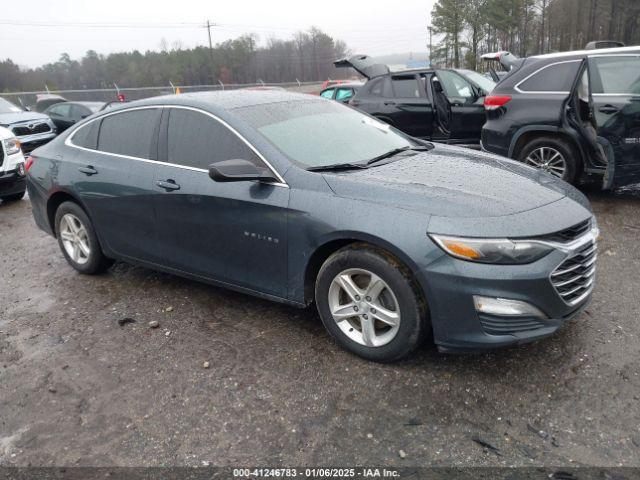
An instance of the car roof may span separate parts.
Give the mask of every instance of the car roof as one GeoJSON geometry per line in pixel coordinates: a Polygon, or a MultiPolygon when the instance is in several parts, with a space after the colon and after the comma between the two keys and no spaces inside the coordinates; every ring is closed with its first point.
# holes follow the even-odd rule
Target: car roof
{"type": "Polygon", "coordinates": [[[110,113],[122,109],[134,108],[138,106],[165,105],[181,105],[205,109],[214,113],[222,111],[230,111],[238,108],[276,103],[298,101],[326,101],[314,95],[274,90],[226,90],[228,91],[200,92],[161,96],[125,103],[108,110],[110,113]]]}
{"type": "Polygon", "coordinates": [[[550,59],[579,56],[591,56],[612,54],[635,53],[640,52],[640,46],[631,46],[627,47],[620,47],[604,49],[579,50],[575,51],[559,52],[532,56],[527,58],[536,59],[550,59]]]}

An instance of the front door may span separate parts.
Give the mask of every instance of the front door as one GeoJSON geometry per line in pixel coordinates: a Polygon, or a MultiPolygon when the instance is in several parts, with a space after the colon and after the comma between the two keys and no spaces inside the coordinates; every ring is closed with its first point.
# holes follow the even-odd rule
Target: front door
{"type": "Polygon", "coordinates": [[[604,188],[615,188],[640,182],[640,54],[630,55],[595,55],[588,58],[592,113],[596,125],[597,133],[600,142],[605,144],[608,151],[609,162],[604,181],[604,188]]]}
{"type": "MultiPolygon", "coordinates": [[[[486,115],[482,98],[475,87],[461,75],[451,70],[437,70],[436,75],[450,108],[450,116],[448,120],[448,137],[450,143],[467,143],[472,144],[479,143],[482,129],[486,119],[486,115]]],[[[443,113],[438,111],[439,116],[445,114],[443,108],[443,113]]],[[[434,95],[439,94],[434,88],[434,95]]]]}
{"type": "Polygon", "coordinates": [[[160,135],[160,158],[163,162],[157,169],[154,186],[161,194],[156,197],[155,209],[157,218],[159,245],[164,253],[164,266],[206,278],[282,297],[287,295],[287,212],[290,190],[285,185],[243,181],[224,183],[216,182],[208,176],[208,166],[218,161],[234,159],[242,159],[264,164],[258,154],[234,132],[214,117],[204,112],[178,107],[165,108],[160,135]]]}

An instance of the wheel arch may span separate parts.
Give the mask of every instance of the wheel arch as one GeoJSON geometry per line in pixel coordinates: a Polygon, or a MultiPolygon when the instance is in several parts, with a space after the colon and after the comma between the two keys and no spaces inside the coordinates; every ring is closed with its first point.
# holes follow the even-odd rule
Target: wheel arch
{"type": "Polygon", "coordinates": [[[516,159],[522,150],[527,144],[536,139],[542,137],[553,137],[567,141],[574,147],[579,156],[578,160],[584,165],[585,154],[583,149],[580,144],[574,136],[563,130],[557,127],[541,125],[522,127],[513,137],[510,145],[508,154],[509,158],[516,159]]]}
{"type": "Polygon", "coordinates": [[[78,204],[86,213],[87,211],[85,207],[78,197],[71,193],[65,190],[59,190],[54,193],[48,198],[46,206],[47,221],[54,237],[58,237],[55,226],[55,218],[56,212],[60,205],[65,202],[68,201],[78,204]]]}
{"type": "Polygon", "coordinates": [[[315,293],[315,285],[320,269],[325,262],[332,254],[345,247],[358,243],[367,245],[382,250],[388,254],[390,254],[395,261],[399,261],[410,273],[424,295],[423,289],[418,277],[416,264],[411,260],[409,256],[392,244],[379,237],[369,234],[358,232],[341,232],[333,235],[329,238],[325,239],[313,250],[305,266],[304,275],[304,303],[308,305],[314,301],[315,293]]]}

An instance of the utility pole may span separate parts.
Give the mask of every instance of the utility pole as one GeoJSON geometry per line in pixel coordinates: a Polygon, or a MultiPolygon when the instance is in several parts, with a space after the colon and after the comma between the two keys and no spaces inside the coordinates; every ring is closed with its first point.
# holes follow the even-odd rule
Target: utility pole
{"type": "Polygon", "coordinates": [[[208,20],[207,19],[206,26],[208,32],[208,36],[209,46],[211,64],[212,76],[212,84],[214,80],[214,71],[213,73],[214,59],[213,48],[211,34],[211,28],[215,26],[215,24],[213,24],[208,20]]]}
{"type": "Polygon", "coordinates": [[[430,24],[430,26],[428,26],[429,36],[429,58],[430,66],[432,66],[432,51],[433,53],[432,44],[432,40],[433,28],[430,24]]]}

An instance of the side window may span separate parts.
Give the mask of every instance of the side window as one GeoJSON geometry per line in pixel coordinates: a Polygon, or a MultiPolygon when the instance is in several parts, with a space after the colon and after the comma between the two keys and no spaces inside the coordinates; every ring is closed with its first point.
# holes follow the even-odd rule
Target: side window
{"type": "Polygon", "coordinates": [[[640,95],[640,57],[622,56],[612,56],[610,57],[595,57],[590,60],[590,64],[594,71],[591,71],[592,85],[593,94],[617,94],[640,95]]]}
{"type": "Polygon", "coordinates": [[[71,105],[67,104],[60,104],[53,106],[49,111],[49,115],[56,117],[70,117],[71,105]]]}
{"type": "Polygon", "coordinates": [[[79,128],[73,135],[71,139],[72,144],[81,147],[88,148],[94,150],[97,148],[98,139],[98,135],[100,128],[101,121],[99,119],[79,128]]]}
{"type": "Polygon", "coordinates": [[[353,90],[350,88],[339,88],[337,91],[336,96],[336,100],[341,101],[341,100],[345,100],[353,96],[354,94],[353,90]]]}
{"type": "Polygon", "coordinates": [[[393,77],[392,81],[395,97],[400,98],[420,98],[419,86],[418,82],[415,76],[411,76],[397,77],[393,77]]]}
{"type": "Polygon", "coordinates": [[[553,64],[539,71],[529,78],[518,84],[517,88],[525,92],[548,92],[569,93],[575,81],[581,62],[577,61],[573,62],[569,62],[553,64]]]}
{"type": "Polygon", "coordinates": [[[369,88],[369,94],[372,96],[382,96],[383,79],[379,79],[373,80],[372,84],[369,88]]]}
{"type": "Polygon", "coordinates": [[[324,90],[320,95],[321,97],[331,99],[333,98],[334,89],[326,89],[328,90],[324,90]]]}
{"type": "Polygon", "coordinates": [[[264,168],[264,164],[251,148],[223,124],[205,114],[184,109],[170,108],[167,139],[168,143],[168,162],[175,164],[208,170],[210,164],[225,160],[238,159],[248,160],[264,168]]]}
{"type": "Polygon", "coordinates": [[[437,77],[441,83],[445,95],[451,100],[459,100],[463,102],[469,102],[475,99],[476,95],[474,89],[470,83],[458,74],[451,71],[442,70],[437,72],[437,77]]]}
{"type": "Polygon", "coordinates": [[[123,112],[104,117],[100,130],[98,144],[98,150],[105,152],[146,159],[151,159],[151,147],[153,143],[155,129],[161,110],[156,108],[123,112]]]}

